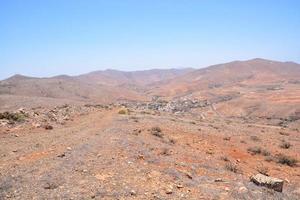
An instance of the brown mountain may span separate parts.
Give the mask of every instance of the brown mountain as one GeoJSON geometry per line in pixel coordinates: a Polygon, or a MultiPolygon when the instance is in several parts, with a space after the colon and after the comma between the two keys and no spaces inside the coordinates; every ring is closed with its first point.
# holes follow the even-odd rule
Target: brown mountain
{"type": "Polygon", "coordinates": [[[269,84],[274,85],[286,81],[297,81],[300,76],[300,65],[292,62],[280,62],[262,59],[252,59],[254,60],[242,61],[236,61],[228,63],[216,65],[193,71],[164,83],[161,87],[157,88],[152,92],[165,96],[171,96],[182,95],[186,93],[196,92],[200,90],[208,90],[216,88],[222,88],[232,86],[260,86],[269,84]]]}
{"type": "Polygon", "coordinates": [[[255,115],[289,116],[300,111],[300,65],[292,62],[280,62],[262,59],[254,59],[246,61],[237,61],[213,66],[202,69],[196,70],[192,72],[152,87],[149,93],[152,95],[157,95],[169,98],[187,96],[197,98],[207,99],[216,103],[216,109],[224,114],[236,116],[255,115]]]}
{"type": "Polygon", "coordinates": [[[3,102],[18,102],[18,104],[25,104],[34,101],[45,102],[43,105],[47,104],[47,101],[60,103],[63,102],[88,102],[107,103],[115,101],[119,99],[136,100],[146,100],[147,98],[142,94],[143,86],[162,80],[167,80],[191,71],[191,69],[176,69],[160,70],[151,70],[131,72],[125,72],[113,70],[98,71],[78,76],[68,76],[64,75],[47,78],[40,78],[28,77],[20,75],[16,75],[0,82],[0,97],[3,102]],[[28,100],[33,98],[33,100],[28,100]]]}
{"type": "Polygon", "coordinates": [[[169,99],[181,97],[203,99],[211,101],[220,114],[238,116],[249,116],[247,115],[262,116],[268,115],[277,116],[291,116],[300,111],[300,65],[292,62],[280,62],[262,59],[254,59],[246,61],[236,61],[228,63],[216,65],[201,69],[196,70],[190,69],[147,70],[143,71],[127,72],[112,70],[98,71],[78,76],[68,76],[64,75],[48,78],[36,78],[17,75],[0,82],[0,97],[2,102],[19,102],[15,105],[25,105],[37,102],[46,104],[49,102],[59,103],[64,102],[88,102],[107,103],[116,101],[121,99],[145,101],[156,95],[169,99]]]}
{"type": "Polygon", "coordinates": [[[97,71],[75,77],[77,79],[84,82],[91,84],[91,83],[95,84],[108,85],[116,86],[121,85],[132,85],[143,86],[164,80],[168,80],[179,76],[188,73],[194,70],[191,68],[186,68],[182,69],[156,69],[140,71],[127,72],[115,70],[111,70],[111,69],[103,71],[97,71]]]}

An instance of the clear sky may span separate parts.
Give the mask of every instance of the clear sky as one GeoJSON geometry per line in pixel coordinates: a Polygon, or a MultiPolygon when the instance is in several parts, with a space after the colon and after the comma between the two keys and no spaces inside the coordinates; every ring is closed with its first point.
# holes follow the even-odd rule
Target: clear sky
{"type": "Polygon", "coordinates": [[[50,76],[60,74],[77,74],[109,68],[124,70],[139,70],[153,68],[192,67],[198,68],[229,61],[250,59],[258,57],[283,61],[292,61],[300,63],[300,0],[280,0],[238,0],[234,1],[226,0],[102,0],[0,0],[0,80],[17,73],[34,76],[50,76]]]}

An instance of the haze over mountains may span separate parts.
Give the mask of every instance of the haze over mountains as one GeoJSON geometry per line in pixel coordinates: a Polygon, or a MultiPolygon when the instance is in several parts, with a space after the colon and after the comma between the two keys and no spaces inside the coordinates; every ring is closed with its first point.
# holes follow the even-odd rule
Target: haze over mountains
{"type": "Polygon", "coordinates": [[[292,62],[281,62],[262,59],[254,59],[246,61],[236,61],[228,63],[216,65],[201,69],[166,69],[162,70],[158,69],[141,71],[127,72],[113,70],[97,71],[77,76],[70,76],[64,75],[47,78],[41,78],[27,77],[20,75],[16,75],[0,82],[0,97],[3,102],[11,101],[16,102],[15,106],[24,103],[26,104],[35,101],[37,105],[50,105],[65,102],[78,102],[108,103],[123,100],[150,101],[153,96],[159,96],[166,99],[172,99],[186,96],[199,99],[206,99],[216,103],[216,107],[222,112],[227,115],[242,116],[255,113],[257,115],[290,115],[299,111],[295,105],[300,105],[300,97],[294,95],[299,93],[299,89],[300,65],[292,62]],[[256,108],[248,112],[249,108],[256,108]],[[271,94],[276,92],[276,97],[271,94]],[[226,101],[226,105],[221,103],[226,101]]]}

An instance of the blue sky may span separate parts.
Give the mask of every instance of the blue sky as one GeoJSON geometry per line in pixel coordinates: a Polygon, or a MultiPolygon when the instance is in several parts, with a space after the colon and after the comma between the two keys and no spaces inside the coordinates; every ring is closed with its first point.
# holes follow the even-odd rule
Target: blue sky
{"type": "Polygon", "coordinates": [[[214,64],[236,60],[243,60],[259,57],[283,61],[294,61],[300,63],[300,1],[278,0],[251,0],[247,1],[211,0],[104,0],[0,0],[0,80],[16,73],[33,76],[51,76],[59,74],[68,74],[72,75],[109,68],[124,70],[139,70],[153,68],[192,67],[199,68],[214,64]]]}

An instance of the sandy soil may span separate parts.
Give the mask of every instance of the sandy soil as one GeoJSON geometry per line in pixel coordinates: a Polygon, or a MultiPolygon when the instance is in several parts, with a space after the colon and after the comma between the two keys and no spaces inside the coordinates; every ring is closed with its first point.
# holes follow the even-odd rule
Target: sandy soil
{"type": "Polygon", "coordinates": [[[53,123],[53,130],[46,130],[42,127],[37,128],[27,124],[8,128],[4,126],[0,128],[0,199],[300,199],[300,170],[299,166],[292,167],[271,161],[266,161],[266,156],[259,154],[254,155],[248,152],[248,147],[260,147],[268,151],[271,156],[281,153],[300,160],[300,135],[298,129],[285,128],[274,125],[247,122],[239,119],[216,117],[195,120],[192,116],[187,114],[177,115],[162,112],[142,113],[136,110],[124,115],[118,114],[119,106],[111,109],[97,109],[81,115],[76,115],[63,124],[53,123]],[[270,175],[285,180],[283,193],[256,186],[248,178],[263,169],[270,175]],[[292,147],[286,149],[279,147],[283,140],[290,142],[292,147]],[[158,127],[162,130],[157,133],[153,132],[152,127],[158,127]],[[233,166],[235,170],[230,170],[228,166],[233,166]]]}

